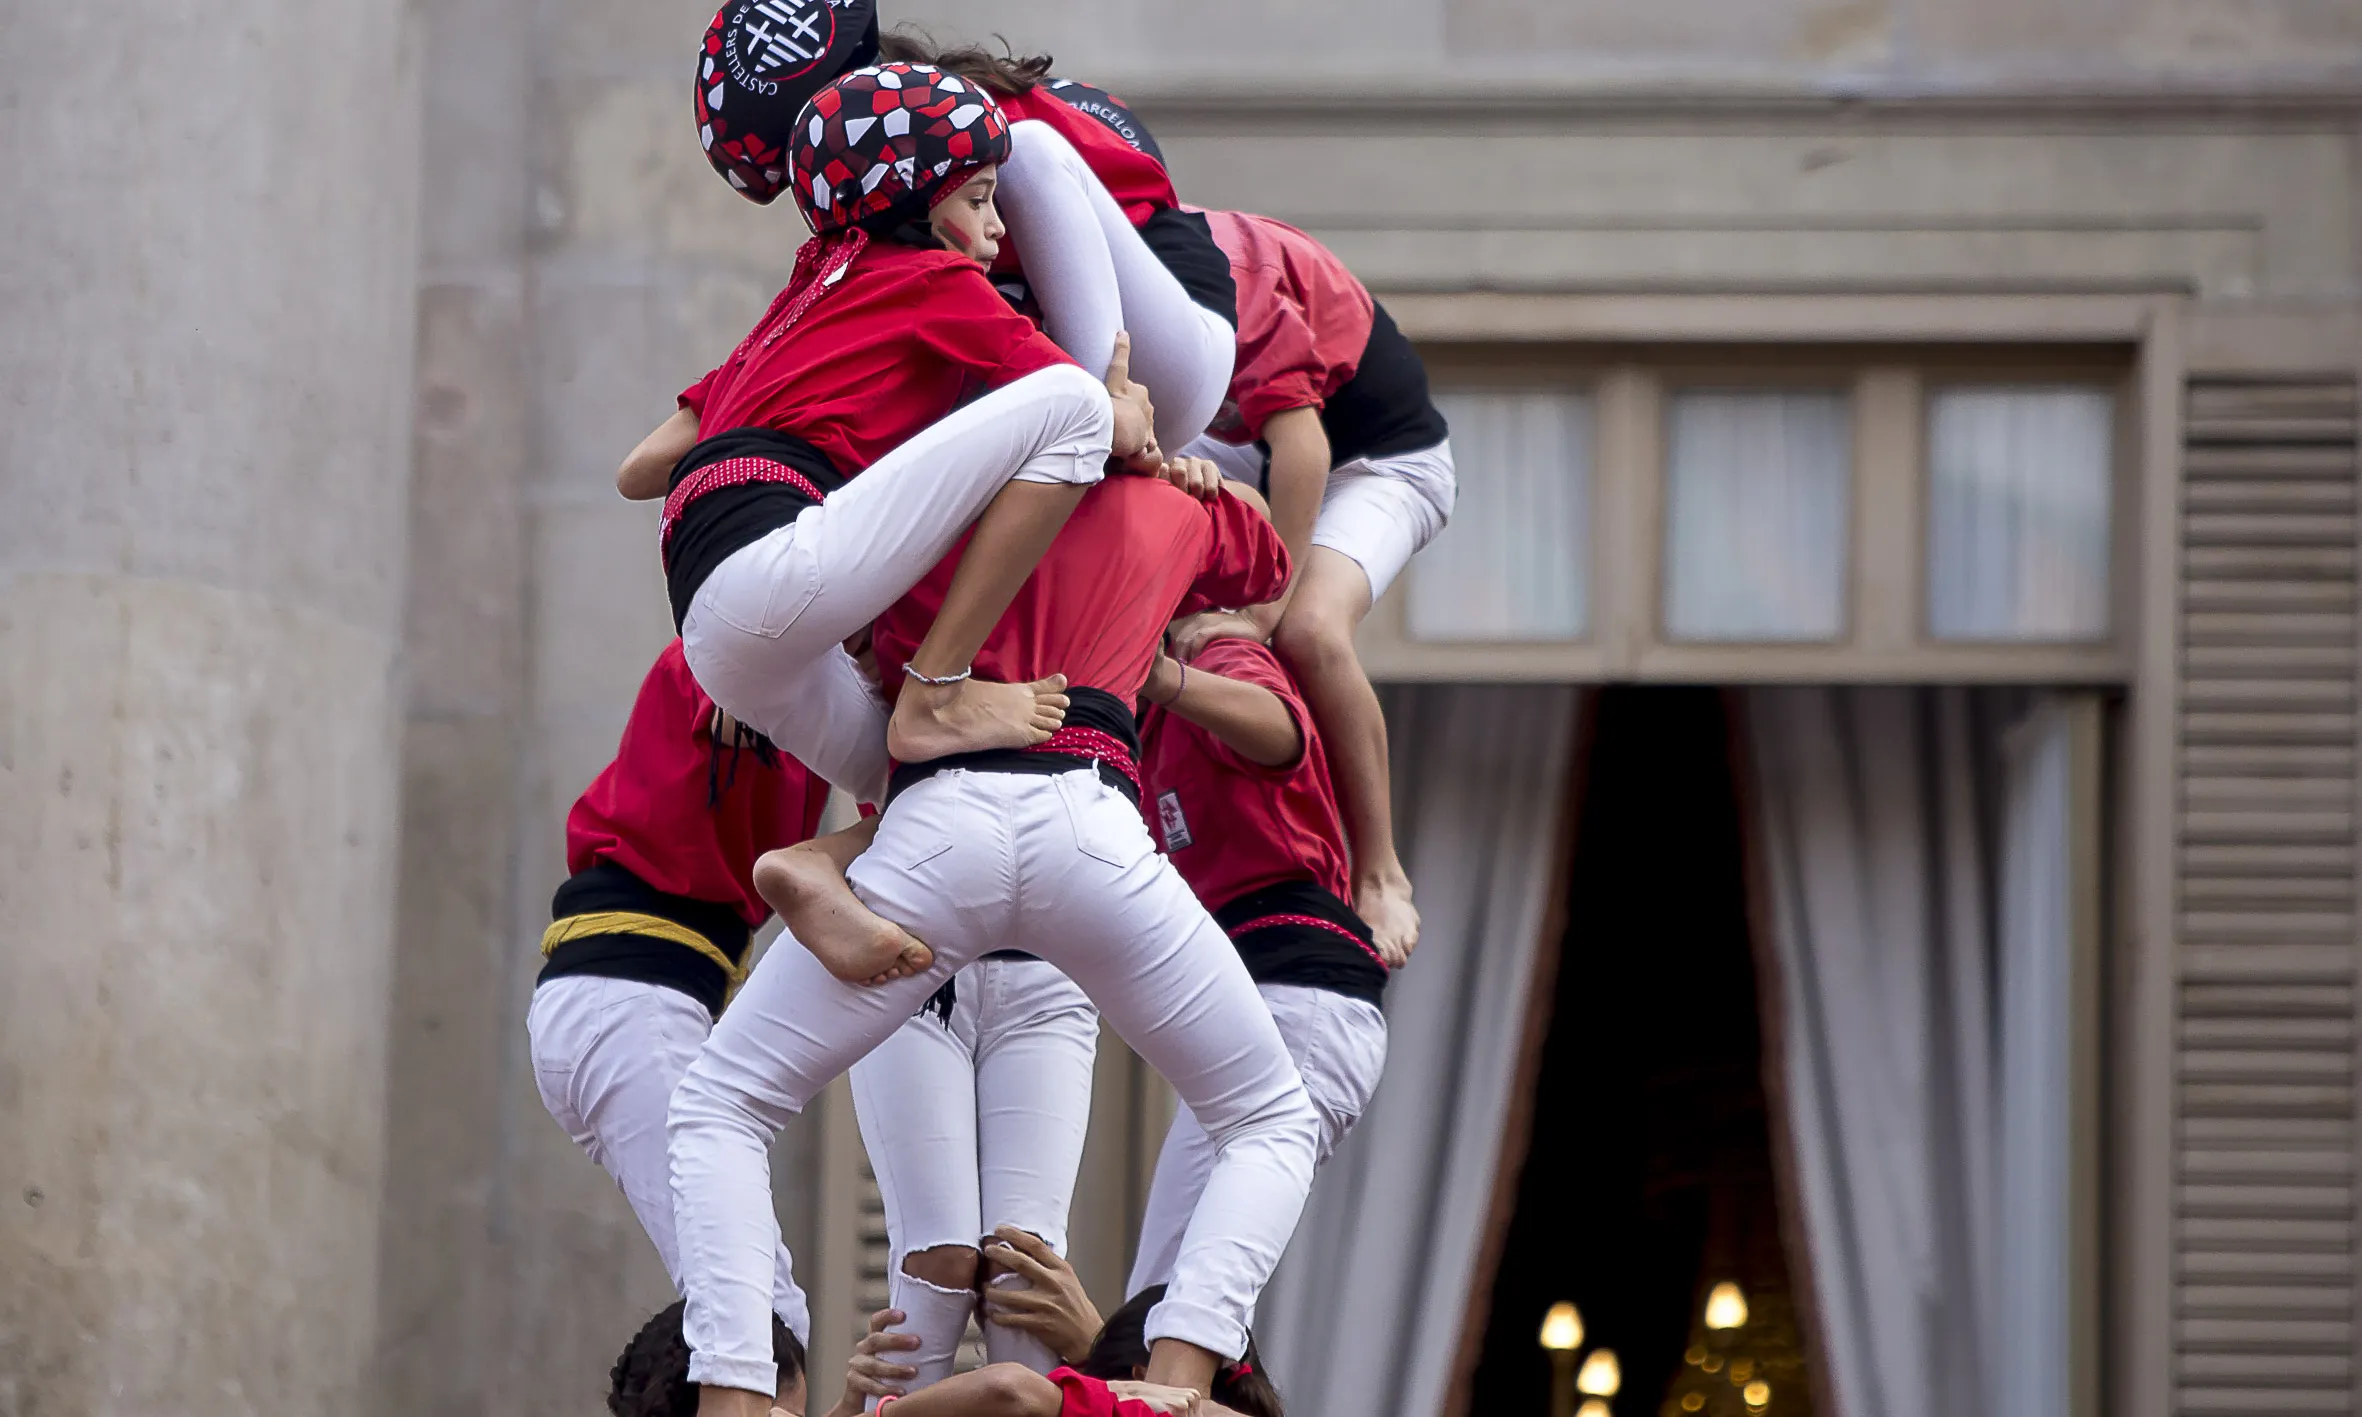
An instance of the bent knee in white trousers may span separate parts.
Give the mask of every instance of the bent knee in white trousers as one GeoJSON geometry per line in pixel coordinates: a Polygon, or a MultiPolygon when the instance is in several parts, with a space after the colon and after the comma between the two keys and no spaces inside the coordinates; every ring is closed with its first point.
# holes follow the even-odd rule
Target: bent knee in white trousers
{"type": "MultiPolygon", "coordinates": [[[[1366,1001],[1304,986],[1268,984],[1258,986],[1297,1065],[1321,1125],[1319,1161],[1325,1164],[1368,1107],[1383,1071],[1387,1040],[1384,1013],[1366,1001]]],[[[1144,1211],[1136,1257],[1126,1291],[1132,1294],[1170,1279],[1187,1223],[1197,1206],[1215,1159],[1215,1143],[1185,1106],[1176,1113],[1160,1151],[1144,1211]]]]}
{"type": "Polygon", "coordinates": [[[1218,410],[1236,362],[1236,331],[1221,316],[1197,304],[1145,241],[1087,163],[1061,133],[1037,119],[1012,124],[1010,158],[1002,165],[998,198],[1026,278],[1042,307],[1046,332],[1086,369],[1105,374],[1119,330],[1131,336],[1131,378],[1146,387],[1156,411],[1156,434],[1166,450],[1179,449],[1203,433],[1218,410]]]}
{"type": "Polygon", "coordinates": [[[682,625],[684,657],[700,686],[715,702],[859,800],[875,801],[884,789],[886,708],[841,646],[926,576],[1010,480],[1086,485],[1102,478],[1112,435],[1112,408],[1102,382],[1073,365],[1060,364],[1029,373],[955,411],[883,456],[823,502],[725,558],[696,590],[682,625]]]}

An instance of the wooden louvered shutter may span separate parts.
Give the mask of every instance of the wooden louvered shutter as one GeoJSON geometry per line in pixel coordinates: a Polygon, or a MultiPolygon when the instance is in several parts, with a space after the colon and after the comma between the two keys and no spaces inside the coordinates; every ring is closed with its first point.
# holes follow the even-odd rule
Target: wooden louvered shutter
{"type": "Polygon", "coordinates": [[[2179,725],[2179,1006],[2177,1051],[2174,1318],[2176,1411],[2254,1417],[2355,1411],[2356,559],[2356,391],[2352,378],[2308,380],[2192,380],[2187,394],[2184,531],[2183,692],[2179,725]]]}

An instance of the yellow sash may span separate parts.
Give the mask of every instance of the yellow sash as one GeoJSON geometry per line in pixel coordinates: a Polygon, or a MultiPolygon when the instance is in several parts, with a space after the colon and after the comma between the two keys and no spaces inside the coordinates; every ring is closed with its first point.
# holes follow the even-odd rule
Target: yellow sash
{"type": "Polygon", "coordinates": [[[540,950],[545,958],[559,946],[570,941],[600,935],[624,934],[660,939],[686,947],[714,962],[724,970],[728,983],[728,993],[733,994],[746,975],[745,969],[702,934],[671,920],[644,913],[624,911],[605,911],[573,915],[554,921],[545,932],[540,950]]]}

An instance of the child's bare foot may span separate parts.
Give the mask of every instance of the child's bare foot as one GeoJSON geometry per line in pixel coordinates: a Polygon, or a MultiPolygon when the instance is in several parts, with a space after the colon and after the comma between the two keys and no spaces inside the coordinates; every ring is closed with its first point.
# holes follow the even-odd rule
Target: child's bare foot
{"type": "Polygon", "coordinates": [[[1389,969],[1401,969],[1417,945],[1421,919],[1412,902],[1411,884],[1398,867],[1392,873],[1375,873],[1355,880],[1354,910],[1371,926],[1376,950],[1389,969]]]}
{"type": "Polygon", "coordinates": [[[756,863],[753,880],[760,895],[780,917],[791,935],[838,979],[853,984],[881,984],[923,973],[933,965],[932,951],[903,928],[874,913],[853,893],[841,867],[818,843],[808,842],[764,854],[756,863]]]}
{"type": "Polygon", "coordinates": [[[906,679],[889,723],[887,748],[894,759],[902,763],[923,762],[958,753],[1029,747],[1047,740],[1063,722],[1068,705],[1065,676],[1058,675],[1025,684],[1002,684],[970,679],[946,686],[906,679]]]}

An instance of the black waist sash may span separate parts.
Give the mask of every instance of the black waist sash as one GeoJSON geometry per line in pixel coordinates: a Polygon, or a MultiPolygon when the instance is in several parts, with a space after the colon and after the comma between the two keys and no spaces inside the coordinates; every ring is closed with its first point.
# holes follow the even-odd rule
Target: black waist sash
{"type": "Polygon", "coordinates": [[[1354,377],[1329,397],[1319,416],[1331,446],[1332,467],[1359,458],[1372,458],[1434,447],[1448,438],[1448,424],[1432,402],[1424,362],[1381,304],[1373,303],[1373,325],[1354,377]]]}
{"type": "Polygon", "coordinates": [[[692,996],[717,1017],[742,971],[753,933],[734,907],[662,892],[620,865],[603,861],[567,879],[552,897],[552,926],[544,938],[545,963],[537,982],[575,975],[589,975],[665,985],[692,996]],[[699,949],[693,940],[702,940],[713,952],[699,949]]]}
{"type": "Polygon", "coordinates": [[[694,495],[676,508],[672,502],[687,481],[710,466],[738,459],[761,460],[797,476],[825,497],[847,481],[821,450],[800,437],[772,429],[752,427],[730,430],[702,440],[683,456],[671,472],[663,550],[668,595],[677,632],[699,587],[727,556],[790,522],[817,501],[787,480],[750,480],[720,485],[694,495]]]}
{"type": "Polygon", "coordinates": [[[1313,881],[1290,881],[1248,893],[1212,911],[1215,919],[1231,937],[1252,979],[1259,984],[1283,984],[1317,988],[1381,1005],[1389,972],[1376,953],[1369,926],[1344,901],[1313,881]]]}
{"type": "Polygon", "coordinates": [[[884,806],[890,806],[897,796],[919,781],[951,769],[1024,774],[1055,775],[1096,764],[1102,779],[1137,805],[1141,800],[1136,764],[1141,750],[1137,724],[1130,709],[1111,692],[1087,686],[1068,689],[1069,707],[1062,729],[1049,742],[1029,749],[998,749],[952,755],[919,763],[898,765],[892,774],[884,806]],[[1080,740],[1115,740],[1102,751],[1082,750],[1080,740]]]}

